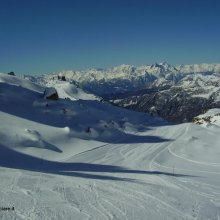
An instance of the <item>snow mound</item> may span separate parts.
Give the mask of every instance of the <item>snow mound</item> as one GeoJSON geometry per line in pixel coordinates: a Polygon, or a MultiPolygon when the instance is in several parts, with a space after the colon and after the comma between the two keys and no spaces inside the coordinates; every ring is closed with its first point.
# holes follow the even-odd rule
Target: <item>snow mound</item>
{"type": "Polygon", "coordinates": [[[5,83],[11,85],[17,86],[33,91],[40,93],[43,93],[44,89],[44,87],[34,83],[33,83],[28,80],[20,78],[22,77],[8,75],[3,73],[0,73],[0,83],[5,83]]]}
{"type": "Polygon", "coordinates": [[[55,78],[48,75],[47,78],[44,78],[44,82],[42,82],[42,85],[49,87],[52,87],[56,89],[60,98],[64,99],[77,100],[81,99],[84,100],[98,100],[100,99],[96,96],[92,94],[88,93],[84,91],[80,88],[73,84],[74,83],[59,80],[53,79],[55,78]]]}
{"type": "Polygon", "coordinates": [[[193,119],[193,121],[194,123],[202,125],[206,127],[206,126],[215,125],[220,127],[220,109],[216,108],[215,109],[211,109],[209,110],[205,113],[198,116],[193,119]]]}

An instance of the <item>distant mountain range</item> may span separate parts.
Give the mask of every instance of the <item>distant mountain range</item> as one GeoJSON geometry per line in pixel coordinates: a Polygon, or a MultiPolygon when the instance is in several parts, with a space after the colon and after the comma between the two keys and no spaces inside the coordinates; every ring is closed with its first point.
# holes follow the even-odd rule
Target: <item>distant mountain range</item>
{"type": "Polygon", "coordinates": [[[220,108],[220,64],[198,64],[173,66],[165,62],[162,63],[156,63],[152,65],[139,66],[137,67],[130,65],[122,65],[109,69],[91,69],[83,71],[64,71],[57,73],[44,76],[41,80],[48,82],[54,78],[63,77],[68,81],[70,81],[79,87],[89,92],[99,96],[105,100],[126,108],[132,109],[136,111],[148,112],[154,115],[158,115],[167,120],[178,122],[190,121],[196,116],[206,111],[211,108],[220,108]]]}

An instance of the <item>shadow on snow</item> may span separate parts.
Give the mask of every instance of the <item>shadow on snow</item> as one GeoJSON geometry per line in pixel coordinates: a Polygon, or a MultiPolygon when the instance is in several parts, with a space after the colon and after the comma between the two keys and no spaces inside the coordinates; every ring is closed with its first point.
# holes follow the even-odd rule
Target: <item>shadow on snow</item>
{"type": "Polygon", "coordinates": [[[49,174],[53,174],[84,178],[93,179],[106,180],[129,181],[133,182],[136,179],[125,178],[112,176],[108,173],[115,174],[121,173],[124,174],[133,174],[154,175],[162,175],[180,177],[188,176],[190,175],[179,174],[175,174],[167,172],[152,171],[136,170],[128,169],[124,167],[119,166],[107,165],[96,164],[84,163],[66,163],[49,161],[44,159],[38,158],[18,152],[4,146],[0,144],[0,166],[6,168],[19,169],[29,171],[40,172],[49,174]],[[95,173],[102,173],[101,176],[95,173]],[[107,175],[103,175],[105,173],[109,174],[107,175]]]}

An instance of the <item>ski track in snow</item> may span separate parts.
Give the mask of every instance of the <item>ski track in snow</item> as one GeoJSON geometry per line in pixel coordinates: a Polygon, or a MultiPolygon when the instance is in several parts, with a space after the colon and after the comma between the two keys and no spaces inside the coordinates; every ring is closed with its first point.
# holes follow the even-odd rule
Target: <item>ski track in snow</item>
{"type": "MultiPolygon", "coordinates": [[[[123,183],[114,183],[114,181],[108,181],[103,184],[102,181],[93,180],[88,183],[79,180],[81,199],[77,202],[70,196],[74,194],[75,190],[69,186],[69,182],[74,185],[76,183],[71,181],[72,177],[66,177],[59,181],[60,177],[56,180],[56,174],[55,177],[55,183],[61,187],[61,192],[63,202],[59,203],[61,207],[69,207],[72,211],[73,217],[75,212],[83,214],[79,216],[83,219],[131,219],[138,214],[136,211],[137,207],[145,213],[149,213],[148,206],[153,203],[157,204],[157,208],[160,210],[169,210],[167,219],[171,218],[186,219],[195,219],[171,203],[165,198],[162,199],[152,195],[154,191],[150,194],[150,193],[145,192],[144,188],[149,186],[138,187],[139,183],[131,183],[125,187],[123,183]],[[88,195],[89,193],[93,194],[92,200],[87,201],[88,195]],[[131,210],[135,213],[133,217],[128,210],[131,210]],[[109,197],[105,192],[105,191],[113,195],[109,197]],[[90,187],[90,192],[88,193],[88,187],[90,187]],[[120,207],[116,203],[121,203],[120,207]]],[[[112,160],[122,164],[125,161],[132,161],[135,157],[144,158],[145,169],[152,171],[157,170],[159,168],[165,168],[168,173],[173,168],[162,164],[158,164],[155,160],[166,151],[169,151],[169,146],[173,143],[153,144],[149,144],[145,150],[141,150],[135,156],[135,149],[137,152],[139,148],[143,148],[146,144],[133,144],[120,144],[116,145],[108,144],[101,146],[79,154],[86,159],[88,154],[91,154],[94,161],[93,154],[98,154],[101,149],[103,156],[101,160],[108,163],[112,160]],[[114,158],[118,154],[118,159],[114,158]]],[[[184,193],[194,195],[195,199],[197,197],[208,200],[215,205],[217,200],[220,205],[220,191],[212,191],[212,185],[206,185],[207,191],[213,194],[202,193],[195,189],[199,186],[193,186],[193,182],[191,178],[188,180],[191,184],[180,181],[174,176],[169,177],[161,175],[156,175],[155,177],[149,176],[150,182],[161,182],[160,188],[165,190],[163,185],[174,185],[184,193]]],[[[37,178],[33,192],[39,195],[37,199],[33,195],[28,216],[31,219],[38,219],[39,215],[34,215],[37,211],[41,210],[41,202],[43,203],[42,199],[40,195],[43,194],[44,188],[45,175],[39,174],[34,176],[37,178]]],[[[13,177],[13,184],[10,186],[13,191],[17,185],[18,179],[22,179],[23,173],[22,171],[17,171],[17,175],[13,177]]],[[[44,207],[44,215],[52,217],[49,213],[54,204],[52,203],[44,207]]],[[[145,183],[145,178],[142,180],[141,174],[135,174],[135,179],[139,177],[143,184],[145,183]]],[[[193,172],[193,170],[188,169],[188,170],[175,167],[175,173],[180,170],[193,172]]],[[[151,216],[156,216],[157,211],[151,207],[151,216]]],[[[23,216],[27,217],[27,213],[17,213],[17,216],[23,216]]],[[[130,177],[131,174],[123,174],[123,177],[130,177]]],[[[63,217],[68,219],[67,213],[63,213],[63,217]]],[[[143,213],[139,219],[145,219],[143,213]]],[[[197,211],[196,217],[199,215],[199,208],[197,211]]],[[[176,155],[171,153],[170,156],[175,157],[176,155]]],[[[62,215],[52,216],[55,218],[62,215]]],[[[201,184],[200,188],[205,185],[201,184]]],[[[205,166],[208,164],[200,164],[205,166]]],[[[206,172],[210,174],[214,172],[206,172]]],[[[79,156],[78,154],[73,157],[79,156]]],[[[187,177],[183,179],[188,179],[187,177]]]]}
{"type": "MultiPolygon", "coordinates": [[[[71,96],[73,91],[77,97],[81,95],[85,98],[97,98],[88,94],[78,93],[76,87],[69,87],[68,83],[64,82],[57,85],[58,92],[65,98],[72,98],[72,102],[69,108],[77,113],[75,121],[70,121],[72,116],[67,119],[62,114],[61,122],[56,126],[49,120],[44,123],[36,122],[13,115],[0,112],[0,118],[2,122],[0,132],[0,152],[4,153],[4,145],[11,154],[17,153],[25,159],[27,155],[35,156],[31,159],[37,161],[34,165],[28,164],[24,167],[18,163],[18,167],[12,166],[7,160],[14,160],[14,165],[17,163],[16,158],[11,158],[7,153],[1,157],[0,178],[0,207],[15,206],[15,211],[0,211],[0,219],[4,220],[19,219],[31,220],[46,219],[77,219],[89,220],[98,219],[121,219],[125,220],[142,219],[220,219],[220,163],[203,161],[195,152],[200,148],[189,138],[194,136],[199,140],[205,135],[204,141],[208,143],[212,130],[205,130],[192,124],[170,125],[156,125],[151,127],[149,122],[145,131],[138,131],[138,127],[142,122],[144,115],[138,120],[129,113],[125,111],[126,117],[132,126],[128,126],[129,132],[125,129],[121,133],[108,121],[114,119],[116,124],[120,127],[118,112],[111,107],[103,105],[103,113],[99,108],[98,103],[84,102],[85,111],[76,106],[77,99],[71,96]],[[96,139],[91,135],[97,135],[101,126],[93,121],[99,121],[102,113],[112,137],[108,141],[96,139]],[[77,116],[90,121],[83,121],[87,126],[96,125],[89,135],[80,131],[82,123],[77,128],[79,132],[74,127],[78,123],[77,116]],[[26,137],[27,142],[25,146],[15,145],[13,141],[13,135],[8,133],[11,128],[21,142],[25,143],[21,137],[26,137]],[[33,142],[33,135],[26,135],[26,131],[32,131],[36,134],[33,142]],[[189,143],[193,150],[184,155],[189,143]],[[129,117],[134,118],[135,123],[130,121],[129,117]],[[97,110],[99,115],[90,112],[97,110]],[[8,157],[5,161],[3,156],[8,157]],[[68,127],[67,131],[62,129],[68,127]],[[48,148],[43,149],[46,144],[48,148]]],[[[56,109],[51,108],[46,117],[55,116],[60,118],[60,108],[63,107],[64,100],[57,105],[49,103],[56,109]]],[[[39,110],[44,110],[44,101],[39,101],[39,110]]],[[[213,146],[214,152],[219,153],[218,146],[213,146]]],[[[29,90],[32,86],[25,82],[29,90]]],[[[3,101],[8,104],[7,100],[3,101]]],[[[39,88],[35,86],[35,90],[39,88]]]]}

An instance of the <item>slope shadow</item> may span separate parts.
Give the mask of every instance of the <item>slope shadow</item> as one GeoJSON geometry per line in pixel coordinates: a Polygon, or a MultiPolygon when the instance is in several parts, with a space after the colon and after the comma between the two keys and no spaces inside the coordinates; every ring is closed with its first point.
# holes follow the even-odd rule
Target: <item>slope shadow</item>
{"type": "Polygon", "coordinates": [[[133,182],[137,180],[134,179],[117,177],[109,175],[110,173],[114,174],[118,173],[129,174],[164,175],[168,176],[183,177],[189,176],[190,175],[178,174],[174,174],[167,172],[152,171],[136,170],[126,169],[125,167],[109,165],[94,164],[86,163],[65,163],[49,161],[44,159],[38,158],[18,152],[4,146],[0,144],[0,166],[3,167],[15,169],[19,169],[29,171],[40,172],[50,174],[54,174],[68,176],[85,178],[92,179],[106,180],[129,181],[133,182]],[[98,175],[94,173],[107,173],[108,175],[98,175]]]}
{"type": "MultiPolygon", "coordinates": [[[[74,101],[70,100],[60,99],[56,101],[50,100],[45,100],[42,93],[40,93],[21,87],[5,83],[1,83],[1,88],[2,92],[1,97],[0,110],[6,113],[42,124],[59,127],[61,128],[67,126],[71,127],[73,123],[81,120],[86,117],[92,119],[88,113],[84,111],[78,111],[74,118],[74,120],[67,118],[65,114],[52,114],[58,111],[62,112],[62,109],[70,108],[74,110],[75,107],[83,106],[93,111],[100,110],[104,112],[110,112],[108,119],[118,120],[124,117],[129,117],[130,123],[137,125],[140,123],[140,120],[136,120],[138,114],[142,114],[142,123],[149,125],[149,121],[151,127],[156,126],[173,125],[164,121],[155,121],[153,117],[146,117],[146,114],[132,111],[121,107],[114,106],[108,103],[102,103],[98,101],[94,100],[78,100],[74,101]],[[34,105],[35,100],[39,104],[35,107],[34,105]],[[46,113],[47,111],[51,111],[51,113],[46,113]],[[47,103],[49,103],[49,108],[47,104],[47,103]]],[[[145,131],[151,128],[142,128],[141,131],[145,131]]]]}
{"type": "Polygon", "coordinates": [[[43,93],[39,93],[22,87],[20,86],[11,85],[6,83],[0,83],[1,88],[2,92],[1,97],[0,110],[8,114],[9,114],[28,120],[43,124],[60,127],[63,127],[64,122],[63,117],[57,117],[57,115],[52,115],[44,113],[48,110],[47,103],[50,102],[58,106],[54,107],[55,110],[60,109],[62,109],[63,105],[61,101],[55,101],[47,100],[43,98],[43,93]],[[36,102],[39,104],[36,106],[34,106],[34,102],[36,102]]]}
{"type": "MultiPolygon", "coordinates": [[[[30,148],[37,148],[50,150],[58,153],[62,153],[63,151],[54,145],[53,145],[46,141],[42,140],[38,141],[40,142],[35,141],[37,142],[30,140],[25,140],[19,144],[23,146],[21,147],[30,148]]],[[[0,137],[1,139],[1,134],[0,137]]]]}
{"type": "Polygon", "coordinates": [[[120,131],[118,131],[116,135],[113,136],[108,138],[109,137],[99,137],[95,139],[102,142],[105,142],[113,144],[122,144],[147,143],[159,143],[163,142],[174,141],[171,139],[167,139],[162,137],[149,135],[144,135],[144,136],[127,133],[124,133],[120,131]]]}
{"type": "MultiPolygon", "coordinates": [[[[5,93],[10,95],[7,97],[3,98],[0,104],[0,110],[6,113],[29,120],[45,125],[49,125],[58,127],[62,128],[67,126],[71,128],[80,121],[88,115],[84,112],[78,111],[77,116],[73,119],[66,119],[64,115],[43,114],[38,108],[33,106],[33,101],[38,100],[41,102],[48,102],[42,98],[42,94],[20,87],[12,85],[2,83],[1,87],[5,93]],[[19,97],[22,97],[22,103],[20,103],[20,100],[15,100],[17,99],[12,97],[14,93],[19,94],[19,97]]],[[[133,134],[126,133],[119,131],[117,131],[118,134],[112,138],[110,138],[100,135],[99,137],[95,138],[89,135],[79,136],[79,138],[86,139],[93,139],[104,142],[119,144],[124,143],[156,143],[168,141],[172,141],[171,140],[156,136],[141,136],[133,134]]],[[[84,104],[82,105],[88,106],[94,111],[97,109],[113,113],[112,115],[116,117],[117,113],[122,112],[119,108],[111,106],[110,104],[104,106],[104,104],[93,100],[79,100],[74,102],[77,105],[84,104]]],[[[54,110],[61,109],[64,105],[72,106],[73,102],[71,100],[59,100],[57,101],[50,101],[54,103],[54,110]]],[[[138,120],[135,121],[134,113],[128,110],[123,110],[131,116],[131,124],[133,119],[133,124],[138,124],[138,120]]],[[[61,151],[47,144],[45,144],[48,148],[57,151],[61,151]]],[[[150,129],[149,128],[145,128],[145,131],[150,129]]],[[[46,105],[44,108],[46,109],[46,105]]]]}

